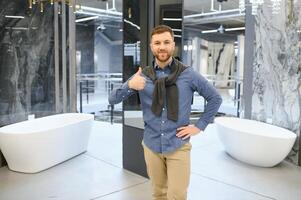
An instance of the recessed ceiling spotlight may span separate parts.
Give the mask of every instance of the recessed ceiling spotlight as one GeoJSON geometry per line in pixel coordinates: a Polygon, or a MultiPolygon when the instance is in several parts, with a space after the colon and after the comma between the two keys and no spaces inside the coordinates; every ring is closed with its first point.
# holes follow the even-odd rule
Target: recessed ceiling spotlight
{"type": "Polygon", "coordinates": [[[97,30],[101,30],[101,31],[106,29],[106,28],[102,22],[97,28],[97,30]]]}
{"type": "Polygon", "coordinates": [[[216,30],[220,33],[224,33],[225,29],[224,29],[223,25],[219,25],[221,26],[216,30]]]}

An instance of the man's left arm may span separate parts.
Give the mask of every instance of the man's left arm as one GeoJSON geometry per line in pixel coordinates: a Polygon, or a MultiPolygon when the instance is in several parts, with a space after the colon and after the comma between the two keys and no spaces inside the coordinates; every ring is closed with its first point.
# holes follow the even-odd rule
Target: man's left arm
{"type": "Polygon", "coordinates": [[[202,131],[204,131],[208,124],[213,121],[214,118],[217,113],[220,106],[222,102],[222,99],[220,95],[214,87],[202,76],[198,73],[194,72],[192,76],[191,86],[193,90],[198,92],[206,101],[207,102],[205,108],[204,112],[200,118],[195,125],[191,125],[183,127],[181,127],[177,129],[179,131],[176,136],[183,138],[181,139],[185,139],[189,137],[197,134],[202,131]]]}
{"type": "Polygon", "coordinates": [[[196,90],[205,100],[207,102],[205,107],[204,112],[196,124],[197,127],[201,130],[205,130],[205,129],[209,123],[213,121],[214,118],[217,113],[220,106],[222,102],[222,99],[220,95],[214,86],[210,83],[202,76],[201,75],[196,73],[195,77],[197,77],[193,82],[194,85],[196,90]]]}

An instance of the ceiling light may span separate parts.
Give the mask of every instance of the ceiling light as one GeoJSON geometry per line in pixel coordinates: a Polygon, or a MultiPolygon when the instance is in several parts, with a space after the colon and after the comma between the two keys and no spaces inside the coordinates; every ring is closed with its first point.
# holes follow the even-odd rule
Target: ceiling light
{"type": "Polygon", "coordinates": [[[232,31],[245,30],[245,27],[241,27],[227,28],[225,29],[222,25],[217,29],[209,30],[205,30],[200,33],[216,33],[214,32],[224,33],[224,31],[232,31]]]}
{"type": "Polygon", "coordinates": [[[182,29],[172,29],[172,31],[175,31],[182,32],[182,29]]]}
{"type": "Polygon", "coordinates": [[[234,28],[226,28],[225,31],[232,31],[241,30],[245,30],[245,27],[236,27],[234,28]]]}
{"type": "Polygon", "coordinates": [[[87,17],[78,19],[74,22],[80,22],[87,21],[91,20],[96,19],[99,17],[97,16],[93,16],[91,17],[87,17]]]}
{"type": "Polygon", "coordinates": [[[9,15],[5,15],[6,18],[10,18],[21,19],[26,18],[23,16],[15,16],[9,15]]]}
{"type": "Polygon", "coordinates": [[[19,30],[27,30],[30,28],[26,27],[5,27],[5,29],[19,30]]]}
{"type": "Polygon", "coordinates": [[[200,32],[203,33],[214,33],[218,31],[215,29],[213,30],[207,30],[200,32]]]}
{"type": "Polygon", "coordinates": [[[124,19],[124,23],[125,22],[138,29],[139,30],[140,30],[140,26],[139,26],[132,22],[128,20],[124,19]]]}
{"type": "Polygon", "coordinates": [[[163,21],[182,21],[182,18],[163,18],[163,21]]]}

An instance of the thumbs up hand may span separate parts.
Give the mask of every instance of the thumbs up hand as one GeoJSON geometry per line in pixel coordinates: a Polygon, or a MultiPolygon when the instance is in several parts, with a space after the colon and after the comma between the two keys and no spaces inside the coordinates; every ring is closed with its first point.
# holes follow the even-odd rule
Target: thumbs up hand
{"type": "Polygon", "coordinates": [[[129,88],[136,90],[142,90],[144,89],[146,80],[145,79],[142,75],[142,70],[140,66],[138,70],[128,83],[129,88]]]}

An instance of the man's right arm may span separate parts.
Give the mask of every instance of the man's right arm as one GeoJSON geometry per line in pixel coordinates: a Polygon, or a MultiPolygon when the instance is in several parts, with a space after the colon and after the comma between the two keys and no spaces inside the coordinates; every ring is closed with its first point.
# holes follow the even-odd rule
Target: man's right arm
{"type": "Polygon", "coordinates": [[[117,104],[124,100],[125,100],[130,96],[140,90],[144,89],[145,83],[145,79],[142,75],[142,70],[140,67],[139,70],[127,81],[121,86],[120,87],[113,90],[110,94],[108,99],[110,104],[117,104]]]}
{"type": "Polygon", "coordinates": [[[117,104],[124,100],[128,99],[127,98],[137,92],[135,91],[137,90],[130,89],[128,85],[129,80],[124,83],[119,87],[115,89],[110,93],[108,100],[110,105],[115,104],[117,104]]]}

